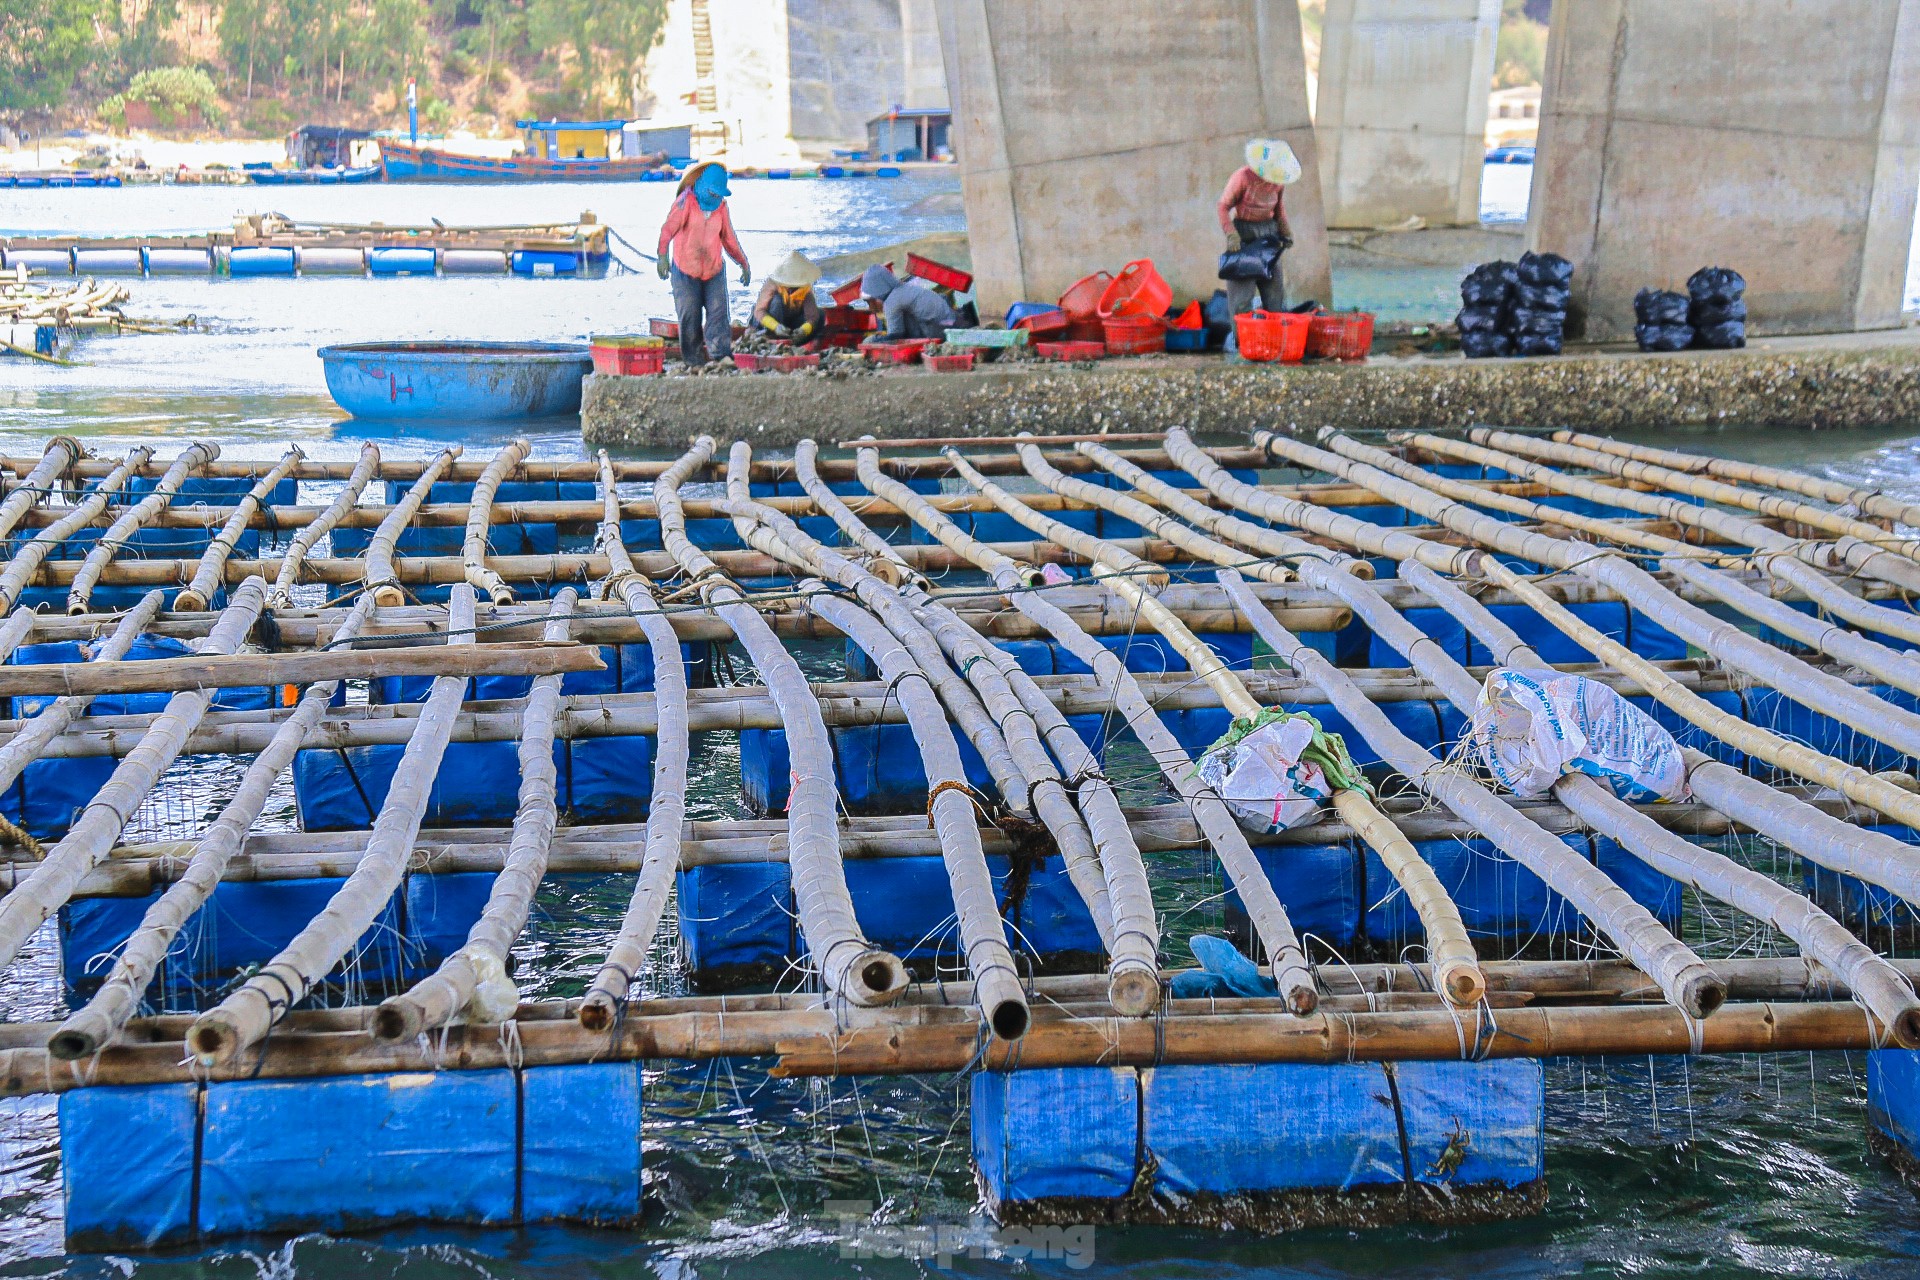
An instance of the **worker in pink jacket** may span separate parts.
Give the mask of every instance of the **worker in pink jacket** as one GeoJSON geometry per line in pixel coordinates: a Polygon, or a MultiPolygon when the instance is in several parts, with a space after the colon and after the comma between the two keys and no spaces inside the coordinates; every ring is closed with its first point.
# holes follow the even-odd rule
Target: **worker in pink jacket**
{"type": "Polygon", "coordinates": [[[1217,216],[1229,253],[1256,248],[1272,248],[1272,272],[1264,277],[1226,277],[1225,284],[1232,314],[1241,314],[1251,310],[1256,289],[1263,310],[1276,311],[1284,309],[1284,279],[1279,257],[1293,243],[1284,208],[1283,187],[1300,177],[1301,168],[1289,145],[1284,140],[1254,140],[1246,146],[1246,164],[1231,175],[1217,205],[1217,216]]]}
{"type": "Polygon", "coordinates": [[[660,278],[671,281],[683,361],[690,367],[731,358],[730,316],[725,275],[725,257],[731,257],[740,267],[739,282],[745,288],[752,280],[748,260],[731,224],[727,169],[717,162],[705,162],[691,167],[680,181],[678,193],[658,238],[657,263],[660,278]]]}

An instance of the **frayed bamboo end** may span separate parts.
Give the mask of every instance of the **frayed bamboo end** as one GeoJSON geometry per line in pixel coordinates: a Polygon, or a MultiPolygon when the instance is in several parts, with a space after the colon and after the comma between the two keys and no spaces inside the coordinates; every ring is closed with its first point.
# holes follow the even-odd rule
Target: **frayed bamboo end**
{"type": "Polygon", "coordinates": [[[1462,962],[1455,964],[1441,966],[1439,977],[1441,987],[1450,1003],[1457,1007],[1465,1008],[1477,1005],[1487,992],[1484,975],[1476,964],[1462,962]]]}
{"type": "Polygon", "coordinates": [[[856,988],[846,994],[856,1003],[868,1007],[893,1003],[904,993],[911,979],[903,962],[889,952],[874,950],[860,957],[848,968],[847,976],[856,988]]]}
{"type": "Polygon", "coordinates": [[[221,1063],[232,1057],[240,1048],[239,1028],[220,1010],[216,1009],[199,1017],[189,1029],[186,1039],[189,1050],[202,1065],[211,1065],[221,1063]]]}
{"type": "Polygon", "coordinates": [[[1691,966],[1678,985],[1675,1002],[1691,1017],[1702,1018],[1709,1016],[1724,1003],[1727,993],[1726,982],[1703,965],[1691,966]]]}
{"type": "Polygon", "coordinates": [[[390,585],[383,585],[373,589],[374,599],[376,606],[384,608],[402,606],[405,602],[405,594],[398,586],[390,585]]]}
{"type": "Polygon", "coordinates": [[[207,610],[209,602],[202,596],[191,588],[185,588],[177,595],[173,607],[173,612],[201,612],[207,610]]]}
{"type": "Polygon", "coordinates": [[[397,1043],[411,1040],[422,1032],[425,1020],[417,1002],[401,997],[389,997],[374,1012],[371,1031],[375,1039],[384,1043],[397,1043]]]}
{"type": "Polygon", "coordinates": [[[616,1010],[616,1002],[604,993],[596,992],[587,996],[577,1011],[577,1019],[582,1027],[589,1031],[602,1032],[612,1028],[616,1010]]]}
{"type": "Polygon", "coordinates": [[[1117,1012],[1124,1016],[1133,1017],[1147,1016],[1160,1006],[1161,990],[1158,976],[1153,970],[1143,967],[1128,967],[1111,972],[1109,979],[1109,1001],[1117,1012]]]}
{"type": "Polygon", "coordinates": [[[1889,1033],[1897,1046],[1904,1049],[1913,1049],[1920,1048],[1920,1007],[1905,1009],[1892,1022],[1888,1028],[1889,1033]]]}
{"type": "Polygon", "coordinates": [[[93,1033],[77,1028],[62,1028],[48,1041],[47,1050],[54,1058],[66,1061],[76,1061],[91,1057],[103,1047],[102,1042],[93,1033]]]}

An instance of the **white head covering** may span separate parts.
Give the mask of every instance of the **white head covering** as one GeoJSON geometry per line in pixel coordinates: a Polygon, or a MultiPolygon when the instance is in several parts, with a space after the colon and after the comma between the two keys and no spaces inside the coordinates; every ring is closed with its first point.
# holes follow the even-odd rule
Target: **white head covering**
{"type": "Polygon", "coordinates": [[[770,274],[769,278],[777,285],[788,288],[814,285],[821,277],[821,269],[799,252],[793,251],[770,274]]]}
{"type": "Polygon", "coordinates": [[[1246,164],[1262,179],[1283,186],[1296,182],[1302,175],[1301,165],[1287,141],[1276,139],[1255,139],[1248,143],[1245,150],[1246,164]]]}

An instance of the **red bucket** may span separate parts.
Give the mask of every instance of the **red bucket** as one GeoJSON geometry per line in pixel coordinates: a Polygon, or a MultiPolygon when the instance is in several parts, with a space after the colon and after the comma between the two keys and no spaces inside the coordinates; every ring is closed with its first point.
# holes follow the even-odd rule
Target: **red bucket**
{"type": "Polygon", "coordinates": [[[1159,274],[1151,260],[1143,259],[1128,263],[1104,290],[1098,304],[1097,313],[1102,320],[1112,317],[1145,315],[1158,317],[1165,313],[1172,301],[1172,288],[1159,274]]]}
{"type": "Polygon", "coordinates": [[[1255,310],[1235,317],[1235,327],[1240,353],[1244,359],[1257,362],[1297,363],[1304,357],[1311,316],[1282,312],[1275,313],[1255,310]]]}
{"type": "Polygon", "coordinates": [[[1166,321],[1158,315],[1114,316],[1103,321],[1106,354],[1117,356],[1149,354],[1166,351],[1166,321]]]}

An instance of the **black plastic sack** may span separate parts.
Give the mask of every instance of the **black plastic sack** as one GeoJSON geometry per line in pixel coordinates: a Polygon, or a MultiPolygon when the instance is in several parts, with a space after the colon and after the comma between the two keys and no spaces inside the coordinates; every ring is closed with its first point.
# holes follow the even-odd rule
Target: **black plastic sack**
{"type": "Polygon", "coordinates": [[[1565,286],[1570,284],[1573,273],[1573,266],[1567,259],[1556,254],[1538,254],[1530,252],[1523,255],[1516,265],[1519,283],[1534,286],[1565,286]]]}
{"type": "Polygon", "coordinates": [[[1243,244],[1239,249],[1223,252],[1218,259],[1218,278],[1226,280],[1264,280],[1272,278],[1282,250],[1279,238],[1267,237],[1243,244]]]}
{"type": "Polygon", "coordinates": [[[1683,350],[1692,345],[1695,338],[1695,329],[1689,324],[1641,323],[1636,325],[1634,331],[1637,344],[1641,351],[1660,352],[1673,352],[1683,350]]]}
{"type": "Polygon", "coordinates": [[[1475,331],[1461,333],[1461,344],[1464,355],[1469,358],[1505,357],[1513,354],[1513,344],[1508,335],[1499,332],[1475,331]]]}
{"type": "Polygon", "coordinates": [[[1744,348],[1746,344],[1745,323],[1738,321],[1729,321],[1724,323],[1702,327],[1696,330],[1696,345],[1703,348],[1716,349],[1731,349],[1744,348]]]}
{"type": "Polygon", "coordinates": [[[1559,355],[1562,351],[1562,336],[1558,332],[1551,334],[1539,334],[1529,333],[1516,336],[1513,341],[1515,354],[1521,356],[1559,355]]]}
{"type": "Polygon", "coordinates": [[[1748,318],[1748,306],[1742,298],[1728,303],[1692,303],[1689,309],[1688,322],[1698,328],[1733,322],[1745,322],[1748,318]]]}
{"type": "Polygon", "coordinates": [[[1673,291],[1642,288],[1633,300],[1636,319],[1640,325],[1665,327],[1691,324],[1689,295],[1673,291]]]}
{"type": "Polygon", "coordinates": [[[1570,288],[1564,285],[1531,285],[1522,283],[1515,286],[1512,299],[1515,306],[1536,310],[1566,311],[1570,301],[1570,288]]]}
{"type": "Polygon", "coordinates": [[[1499,331],[1502,317],[1502,309],[1497,306],[1470,306],[1462,308],[1456,317],[1456,326],[1463,335],[1470,333],[1487,333],[1499,331]]]}
{"type": "Polygon", "coordinates": [[[1515,282],[1513,278],[1514,266],[1510,263],[1498,261],[1477,266],[1462,280],[1460,290],[1463,306],[1500,306],[1506,301],[1508,292],[1515,282]]]}
{"type": "Polygon", "coordinates": [[[1223,289],[1216,289],[1203,306],[1202,316],[1208,333],[1207,342],[1210,349],[1219,349],[1233,331],[1233,319],[1230,304],[1223,289]]]}
{"type": "Polygon", "coordinates": [[[1747,283],[1739,273],[1731,269],[1718,267],[1706,267],[1695,272],[1687,281],[1689,295],[1694,302],[1705,304],[1730,304],[1742,298],[1747,283]]]}
{"type": "Polygon", "coordinates": [[[1517,307],[1510,310],[1506,315],[1505,331],[1516,337],[1524,335],[1537,336],[1552,336],[1557,342],[1564,333],[1566,314],[1565,310],[1539,310],[1517,307]]]}

